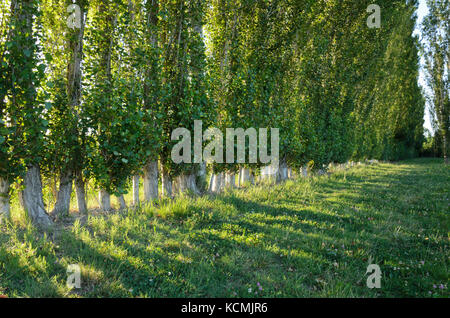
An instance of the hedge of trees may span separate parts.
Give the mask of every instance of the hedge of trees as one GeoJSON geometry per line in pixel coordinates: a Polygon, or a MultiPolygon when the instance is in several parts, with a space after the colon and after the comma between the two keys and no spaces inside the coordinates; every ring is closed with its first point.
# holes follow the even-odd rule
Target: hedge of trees
{"type": "MultiPolygon", "coordinates": [[[[122,195],[133,185],[133,204],[139,204],[139,180],[142,176],[146,201],[188,190],[198,193],[205,191],[206,165],[195,160],[190,164],[173,163],[171,152],[178,140],[172,140],[172,132],[181,126],[193,132],[195,120],[202,120],[203,129],[214,125],[224,134],[227,127],[279,128],[281,171],[308,166],[317,169],[332,163],[340,163],[350,160],[372,159],[395,160],[415,156],[422,146],[424,102],[418,83],[418,43],[413,34],[417,1],[377,0],[381,10],[381,28],[369,28],[367,24],[369,1],[332,0],[75,0],[81,14],[77,16],[73,0],[7,0],[0,3],[0,193],[0,214],[8,216],[11,191],[17,191],[24,209],[35,224],[49,226],[53,217],[69,212],[72,187],[76,192],[79,212],[87,214],[86,183],[93,183],[98,190],[101,209],[111,210],[110,195],[118,196],[122,208],[127,207],[122,195]],[[52,209],[45,206],[42,197],[42,176],[59,179],[56,203],[52,209]]],[[[242,182],[251,181],[252,174],[258,174],[263,164],[247,162],[234,164],[208,164],[213,187],[233,186],[237,172],[241,170],[242,182]]]]}
{"type": "Polygon", "coordinates": [[[449,164],[450,150],[450,0],[427,0],[427,4],[429,11],[421,27],[423,36],[421,43],[422,52],[425,62],[425,72],[427,85],[429,89],[426,95],[428,101],[433,127],[435,131],[433,138],[427,143],[425,153],[433,154],[443,156],[446,164],[449,164]]]}

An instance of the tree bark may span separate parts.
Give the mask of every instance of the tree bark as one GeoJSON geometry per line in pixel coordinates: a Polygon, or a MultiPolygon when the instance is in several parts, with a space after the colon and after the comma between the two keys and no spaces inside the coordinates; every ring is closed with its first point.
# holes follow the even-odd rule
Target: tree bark
{"type": "Polygon", "coordinates": [[[301,173],[302,177],[306,178],[308,176],[307,165],[304,165],[301,169],[301,173]]]}
{"type": "Polygon", "coordinates": [[[207,185],[206,184],[206,173],[207,175],[206,168],[206,163],[204,162],[200,164],[199,169],[196,176],[195,180],[197,181],[198,179],[197,188],[199,192],[200,193],[205,192],[206,190],[207,185]]]}
{"type": "MultiPolygon", "coordinates": [[[[144,175],[143,179],[144,189],[144,193],[145,201],[149,202],[153,200],[158,199],[158,162],[156,161],[150,161],[144,168],[144,175]]],[[[163,191],[164,193],[164,188],[163,191]]]]}
{"type": "Polygon", "coordinates": [[[0,178],[0,221],[3,217],[4,218],[8,219],[10,216],[10,201],[9,192],[10,186],[9,181],[3,178],[0,178]]]}
{"type": "Polygon", "coordinates": [[[198,188],[196,175],[195,173],[191,173],[188,177],[188,188],[192,193],[196,195],[200,195],[201,193],[200,189],[198,188]]]}
{"type": "Polygon", "coordinates": [[[212,192],[212,187],[214,180],[215,176],[216,175],[212,173],[210,177],[209,183],[208,186],[208,192],[212,192]]]}
{"type": "Polygon", "coordinates": [[[260,177],[260,179],[265,181],[266,182],[272,182],[272,183],[276,182],[276,179],[278,172],[279,167],[275,167],[272,163],[271,165],[263,167],[261,170],[260,177]]]}
{"type": "Polygon", "coordinates": [[[200,193],[196,183],[196,175],[193,173],[189,173],[187,174],[183,174],[177,177],[174,182],[174,192],[179,194],[187,192],[191,192],[192,194],[199,195],[200,193]]]}
{"type": "Polygon", "coordinates": [[[162,196],[167,197],[172,197],[173,193],[172,192],[172,181],[168,173],[163,170],[162,175],[162,196]]]}
{"type": "Polygon", "coordinates": [[[81,175],[78,175],[75,180],[75,185],[77,200],[78,208],[78,212],[82,214],[87,214],[88,212],[86,200],[85,182],[84,181],[81,175]]]}
{"type": "Polygon", "coordinates": [[[287,175],[288,179],[294,179],[294,173],[292,168],[290,167],[288,167],[287,175]]]}
{"type": "Polygon", "coordinates": [[[210,188],[212,193],[220,193],[223,188],[223,173],[218,173],[220,174],[214,174],[212,178],[210,188]]]}
{"type": "Polygon", "coordinates": [[[244,184],[249,183],[253,184],[254,183],[254,179],[249,168],[241,168],[240,175],[240,185],[246,185],[244,184]]]}
{"type": "Polygon", "coordinates": [[[119,201],[120,210],[126,210],[127,208],[126,201],[125,203],[124,195],[119,195],[121,196],[117,197],[118,203],[119,201]]]}
{"type": "Polygon", "coordinates": [[[226,173],[225,176],[225,188],[230,188],[232,189],[236,187],[235,176],[235,174],[233,173],[226,173]]]}
{"type": "Polygon", "coordinates": [[[99,192],[99,198],[100,208],[103,212],[107,212],[111,211],[111,206],[110,195],[106,190],[102,189],[99,192]]]}
{"type": "Polygon", "coordinates": [[[60,176],[59,189],[57,194],[57,198],[52,214],[56,216],[60,216],[64,215],[69,214],[70,210],[70,201],[71,197],[73,180],[72,173],[69,171],[63,171],[60,176]]]}
{"type": "Polygon", "coordinates": [[[446,165],[449,164],[448,151],[447,137],[446,134],[445,129],[442,134],[443,153],[444,161],[444,162],[446,165]]]}
{"type": "Polygon", "coordinates": [[[287,164],[283,161],[281,161],[280,164],[278,171],[277,180],[277,182],[282,182],[287,180],[288,178],[288,169],[287,164]]]}
{"type": "Polygon", "coordinates": [[[180,194],[186,192],[188,188],[187,181],[187,176],[185,175],[180,175],[175,178],[173,184],[173,193],[176,194],[180,194]]]}
{"type": "Polygon", "coordinates": [[[20,200],[27,214],[33,223],[34,224],[41,227],[50,227],[53,223],[46,211],[43,200],[42,185],[39,165],[33,165],[28,168],[24,178],[24,188],[20,194],[20,200]]]}
{"type": "Polygon", "coordinates": [[[136,176],[133,176],[133,204],[134,206],[138,206],[140,205],[139,190],[139,184],[140,178],[138,175],[134,175],[136,176]]]}

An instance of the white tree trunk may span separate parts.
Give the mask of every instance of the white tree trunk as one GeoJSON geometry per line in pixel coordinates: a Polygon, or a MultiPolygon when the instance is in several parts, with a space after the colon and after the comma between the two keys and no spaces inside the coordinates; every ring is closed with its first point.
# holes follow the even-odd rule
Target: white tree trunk
{"type": "Polygon", "coordinates": [[[120,210],[126,210],[127,208],[126,201],[125,203],[124,195],[121,195],[118,197],[117,198],[120,208],[120,210]]]}
{"type": "Polygon", "coordinates": [[[308,172],[307,165],[304,165],[301,169],[301,174],[303,178],[304,176],[304,178],[308,177],[308,172]]]}
{"type": "Polygon", "coordinates": [[[152,161],[147,164],[144,168],[144,175],[143,179],[144,189],[144,193],[145,201],[149,202],[153,200],[158,199],[158,165],[157,161],[152,161]]]}
{"type": "Polygon", "coordinates": [[[10,186],[8,180],[1,178],[0,179],[0,221],[2,218],[9,218],[10,216],[10,203],[9,190],[10,186]]]}
{"type": "Polygon", "coordinates": [[[60,176],[59,189],[57,194],[57,198],[52,214],[56,216],[68,215],[70,211],[70,201],[71,197],[73,180],[71,171],[63,171],[60,176]]]}
{"type": "Polygon", "coordinates": [[[254,182],[254,178],[249,168],[241,168],[240,175],[240,185],[246,185],[244,184],[249,183],[253,184],[254,182]]]}
{"type": "Polygon", "coordinates": [[[81,176],[78,176],[75,181],[75,186],[76,194],[77,198],[78,212],[82,214],[87,214],[88,211],[87,208],[86,198],[85,185],[84,181],[81,176]]]}
{"type": "Polygon", "coordinates": [[[175,178],[173,182],[173,193],[176,194],[180,194],[186,192],[188,188],[187,181],[187,176],[185,175],[180,175],[175,178]]]}
{"type": "Polygon", "coordinates": [[[223,184],[223,173],[218,173],[220,174],[214,174],[211,181],[211,186],[210,186],[212,194],[213,193],[219,193],[223,187],[222,182],[223,184]]]}
{"type": "Polygon", "coordinates": [[[260,175],[261,175],[260,179],[266,182],[272,182],[272,183],[276,182],[276,180],[278,172],[279,167],[274,165],[270,165],[262,168],[261,171],[260,175]]]}
{"type": "Polygon", "coordinates": [[[212,192],[212,187],[214,180],[215,176],[216,175],[212,173],[210,177],[208,189],[208,192],[212,192]]]}
{"type": "Polygon", "coordinates": [[[53,223],[46,211],[44,206],[42,190],[42,185],[40,173],[40,169],[38,165],[33,165],[28,168],[24,178],[24,188],[20,194],[20,200],[26,212],[33,223],[39,226],[44,227],[50,227],[53,223]]]}
{"type": "Polygon", "coordinates": [[[236,180],[234,173],[226,173],[225,176],[225,188],[230,188],[232,189],[236,187],[235,178],[236,180]]]}
{"type": "Polygon", "coordinates": [[[280,166],[278,171],[277,182],[283,182],[287,180],[288,178],[288,169],[287,165],[283,160],[281,163],[280,161],[280,166]]]}
{"type": "Polygon", "coordinates": [[[179,183],[182,183],[181,178],[181,176],[177,176],[179,177],[175,177],[174,181],[173,179],[172,190],[173,194],[176,195],[183,192],[181,188],[184,186],[179,183]]]}
{"type": "Polygon", "coordinates": [[[196,183],[196,176],[193,172],[189,174],[183,174],[177,177],[174,182],[174,192],[176,193],[180,193],[191,192],[192,194],[199,195],[200,193],[196,183]]]}
{"type": "Polygon", "coordinates": [[[132,180],[133,188],[133,204],[134,206],[138,206],[140,205],[139,190],[139,184],[140,178],[138,175],[134,175],[132,180]]]}
{"type": "Polygon", "coordinates": [[[103,212],[107,212],[111,211],[111,202],[110,195],[106,190],[102,189],[99,192],[99,198],[100,208],[103,212]]]}
{"type": "Polygon", "coordinates": [[[207,172],[206,171],[206,163],[204,162],[200,164],[197,174],[196,181],[198,178],[199,182],[196,186],[200,194],[205,191],[206,179],[207,172]],[[199,186],[200,184],[200,188],[199,186]]]}
{"type": "Polygon", "coordinates": [[[288,167],[287,175],[288,179],[294,179],[295,176],[294,173],[293,169],[290,167],[288,167]]]}
{"type": "Polygon", "coordinates": [[[162,175],[162,196],[167,197],[172,197],[172,181],[168,175],[167,174],[163,172],[162,175]]]}
{"type": "Polygon", "coordinates": [[[197,184],[197,178],[196,174],[193,173],[189,175],[188,180],[188,187],[191,192],[196,195],[200,195],[201,193],[201,192],[197,184]]]}

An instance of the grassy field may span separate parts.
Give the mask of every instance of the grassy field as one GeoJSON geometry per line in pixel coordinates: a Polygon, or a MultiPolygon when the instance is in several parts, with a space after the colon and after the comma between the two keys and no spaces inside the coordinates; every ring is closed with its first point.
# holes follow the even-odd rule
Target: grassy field
{"type": "Polygon", "coordinates": [[[22,213],[14,211],[11,223],[0,225],[0,294],[12,297],[449,297],[450,169],[436,159],[418,159],[392,164],[362,165],[326,176],[295,180],[271,187],[257,186],[194,199],[180,198],[173,202],[160,202],[161,206],[111,213],[107,215],[96,213],[82,219],[75,213],[60,222],[56,228],[47,234],[41,234],[27,223],[22,213]],[[66,269],[68,264],[80,264],[82,271],[82,289],[68,289],[66,269]],[[366,286],[368,262],[380,265],[382,272],[381,289],[370,289],[366,286]]]}

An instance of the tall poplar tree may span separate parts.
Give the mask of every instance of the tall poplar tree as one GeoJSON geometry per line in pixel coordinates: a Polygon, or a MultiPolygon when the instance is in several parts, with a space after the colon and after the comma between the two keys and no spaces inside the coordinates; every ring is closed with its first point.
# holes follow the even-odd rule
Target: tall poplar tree
{"type": "Polygon", "coordinates": [[[1,164],[7,164],[8,168],[1,169],[4,178],[10,182],[17,176],[22,176],[22,189],[19,194],[21,202],[28,216],[34,224],[45,227],[50,226],[52,222],[46,211],[43,200],[40,164],[44,155],[44,134],[49,123],[43,117],[44,110],[43,93],[40,89],[41,81],[44,75],[45,65],[39,61],[39,48],[37,43],[42,34],[39,26],[36,22],[36,17],[40,14],[39,7],[40,1],[26,0],[22,1],[12,0],[10,4],[10,10],[8,28],[2,60],[2,67],[6,74],[0,99],[2,104],[2,128],[6,130],[7,136],[2,144],[2,155],[6,155],[6,161],[1,164]]]}

